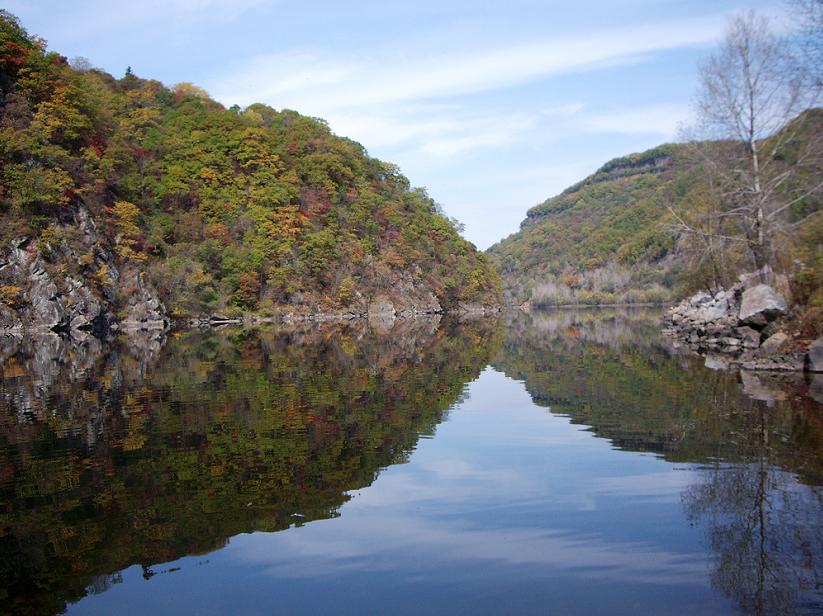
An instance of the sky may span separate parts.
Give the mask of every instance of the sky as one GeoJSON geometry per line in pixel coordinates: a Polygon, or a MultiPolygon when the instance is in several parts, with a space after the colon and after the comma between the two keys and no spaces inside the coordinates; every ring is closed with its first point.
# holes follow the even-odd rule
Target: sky
{"type": "Polygon", "coordinates": [[[465,225],[464,235],[482,250],[517,230],[527,210],[595,171],[608,160],[676,139],[679,125],[690,122],[699,64],[721,40],[728,16],[751,8],[785,23],[787,6],[778,0],[562,0],[417,0],[402,2],[387,0],[5,0],[1,6],[17,16],[28,31],[47,40],[49,48],[71,58],[81,56],[119,78],[129,65],[136,75],[166,83],[193,82],[226,106],[259,102],[325,119],[336,134],[359,141],[372,156],[398,164],[414,186],[424,186],[448,214],[465,225]]]}

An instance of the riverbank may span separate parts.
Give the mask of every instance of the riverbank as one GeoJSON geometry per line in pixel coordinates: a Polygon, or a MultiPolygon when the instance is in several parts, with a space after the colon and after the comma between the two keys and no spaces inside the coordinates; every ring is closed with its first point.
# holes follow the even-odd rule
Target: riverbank
{"type": "Polygon", "coordinates": [[[285,310],[270,314],[246,313],[229,316],[217,313],[210,315],[183,318],[174,320],[171,325],[178,328],[211,326],[229,324],[251,324],[317,322],[340,322],[364,319],[371,321],[391,321],[397,319],[412,319],[420,317],[425,318],[450,314],[461,318],[499,314],[505,307],[498,305],[470,304],[459,304],[455,309],[444,309],[440,307],[396,307],[388,300],[372,303],[367,310],[346,309],[338,311],[285,310]]]}
{"type": "Polygon", "coordinates": [[[721,357],[723,363],[751,371],[798,371],[823,372],[823,338],[810,339],[798,331],[794,317],[795,310],[791,304],[791,291],[786,277],[765,269],[757,272],[741,275],[738,282],[727,289],[721,289],[713,294],[700,292],[669,309],[665,315],[663,333],[679,343],[702,355],[721,357]]]}

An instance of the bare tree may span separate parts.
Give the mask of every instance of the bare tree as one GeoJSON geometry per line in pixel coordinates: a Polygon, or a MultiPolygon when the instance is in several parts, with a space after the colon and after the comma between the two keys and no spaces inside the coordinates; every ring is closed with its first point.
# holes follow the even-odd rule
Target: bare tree
{"type": "Polygon", "coordinates": [[[823,85],[823,0],[788,0],[788,4],[799,27],[797,37],[798,57],[800,61],[799,66],[801,70],[811,81],[814,87],[820,89],[823,85]]]}
{"type": "Polygon", "coordinates": [[[729,251],[746,254],[758,270],[773,263],[776,238],[792,236],[799,222],[797,216],[805,202],[821,189],[820,116],[815,113],[801,113],[814,107],[816,92],[799,74],[788,41],[772,32],[767,19],[751,12],[731,18],[721,47],[700,66],[700,89],[696,100],[697,124],[684,134],[709,180],[715,203],[699,212],[672,211],[680,231],[699,240],[695,245],[703,245],[719,254],[729,251]]]}
{"type": "Polygon", "coordinates": [[[86,72],[90,71],[94,69],[94,67],[90,60],[82,56],[76,56],[71,59],[69,63],[71,67],[75,70],[79,72],[86,72]]]}

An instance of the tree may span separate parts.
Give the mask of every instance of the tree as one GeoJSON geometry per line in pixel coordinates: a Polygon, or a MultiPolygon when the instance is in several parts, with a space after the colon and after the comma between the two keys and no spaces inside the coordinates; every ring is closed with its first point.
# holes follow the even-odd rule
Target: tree
{"type": "Polygon", "coordinates": [[[823,87],[823,0],[789,0],[789,4],[799,27],[798,38],[798,53],[801,71],[810,78],[814,87],[819,88],[823,87]]]}
{"type": "Polygon", "coordinates": [[[751,12],[731,18],[721,48],[700,66],[700,87],[696,102],[697,124],[686,135],[709,180],[716,206],[693,214],[672,210],[679,230],[706,246],[720,246],[738,253],[745,252],[758,270],[774,263],[777,239],[793,236],[802,219],[801,214],[811,214],[804,206],[821,189],[819,113],[802,113],[815,105],[816,90],[795,70],[796,58],[790,52],[789,41],[773,33],[767,19],[751,12]]]}

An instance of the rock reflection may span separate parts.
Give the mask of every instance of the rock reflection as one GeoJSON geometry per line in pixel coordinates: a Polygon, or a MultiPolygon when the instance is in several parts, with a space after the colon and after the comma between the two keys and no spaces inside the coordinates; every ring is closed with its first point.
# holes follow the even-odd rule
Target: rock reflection
{"type": "Polygon", "coordinates": [[[658,322],[656,312],[606,312],[603,319],[598,311],[560,311],[547,314],[515,315],[493,364],[511,377],[523,380],[535,403],[547,407],[611,441],[616,448],[637,451],[651,451],[671,461],[698,464],[702,481],[682,493],[685,510],[693,522],[705,528],[712,553],[714,586],[735,601],[743,613],[764,614],[791,613],[803,609],[817,613],[823,610],[823,487],[823,408],[814,397],[816,382],[800,374],[743,373],[705,368],[703,361],[664,344],[653,332],[658,322]],[[685,371],[690,372],[689,383],[700,383],[699,387],[681,385],[685,371]]]}
{"type": "Polygon", "coordinates": [[[101,592],[119,581],[118,571],[138,563],[149,576],[153,564],[214,550],[236,534],[258,530],[274,531],[336,515],[348,492],[369,485],[383,467],[406,460],[421,433],[430,433],[491,357],[499,341],[495,322],[481,321],[459,325],[419,319],[396,324],[386,336],[362,323],[299,329],[228,330],[176,334],[163,346],[152,343],[77,347],[55,338],[7,347],[0,390],[0,600],[13,613],[56,613],[85,594],[101,592]]]}

